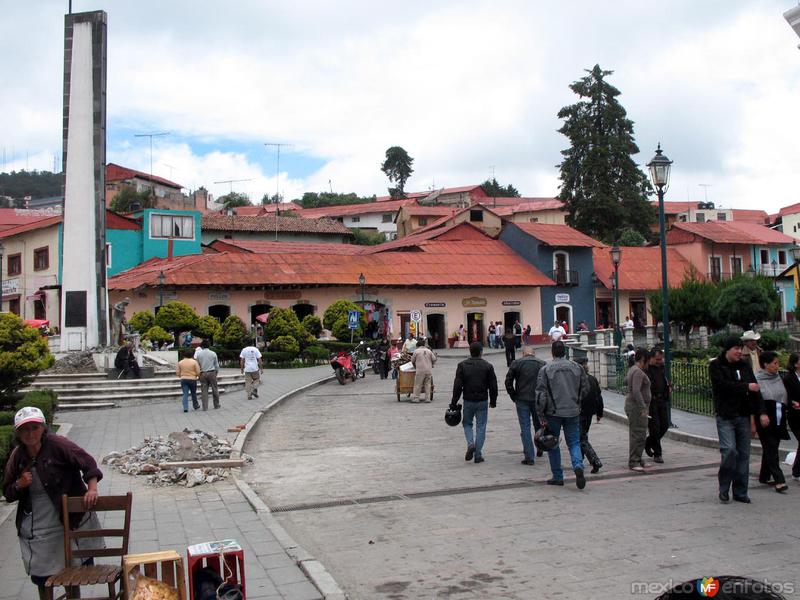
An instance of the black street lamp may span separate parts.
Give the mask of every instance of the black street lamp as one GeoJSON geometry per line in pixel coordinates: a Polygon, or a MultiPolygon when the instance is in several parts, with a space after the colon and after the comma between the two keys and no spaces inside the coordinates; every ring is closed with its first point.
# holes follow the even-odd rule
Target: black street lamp
{"type": "Polygon", "coordinates": [[[665,190],[668,186],[672,161],[663,155],[659,142],[655,156],[647,166],[650,170],[651,181],[656,189],[658,197],[659,223],[661,254],[661,269],[662,279],[661,283],[662,293],[662,312],[665,372],[668,381],[671,381],[671,366],[669,312],[668,295],[667,262],[667,252],[664,207],[664,198],[665,190]]]}
{"type": "Polygon", "coordinates": [[[2,270],[2,266],[4,254],[4,249],[5,251],[4,245],[0,241],[0,312],[2,312],[3,298],[3,291],[2,270]]]}
{"type": "Polygon", "coordinates": [[[361,290],[361,298],[362,308],[364,307],[365,299],[365,284],[366,280],[364,275],[361,272],[358,279],[361,290]]]}
{"type": "Polygon", "coordinates": [[[165,284],[165,275],[163,271],[160,271],[158,276],[159,296],[159,310],[163,305],[163,292],[165,284]]]}
{"type": "Polygon", "coordinates": [[[618,246],[614,246],[609,252],[613,264],[614,270],[612,281],[614,295],[615,311],[615,327],[619,327],[620,321],[619,296],[619,267],[621,260],[621,250],[618,246]]]}

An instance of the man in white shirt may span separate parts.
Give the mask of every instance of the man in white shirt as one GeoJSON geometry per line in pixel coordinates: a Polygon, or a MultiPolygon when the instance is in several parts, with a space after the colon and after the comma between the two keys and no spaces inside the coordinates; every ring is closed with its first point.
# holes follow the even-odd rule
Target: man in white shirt
{"type": "Polygon", "coordinates": [[[417,347],[417,339],[411,335],[405,342],[402,349],[404,353],[413,354],[417,347]]]}
{"type": "Polygon", "coordinates": [[[251,345],[244,348],[240,354],[240,368],[245,378],[245,387],[247,399],[250,400],[253,396],[258,397],[257,387],[260,381],[260,377],[262,370],[262,357],[260,351],[256,348],[254,340],[251,345]]]}
{"type": "Polygon", "coordinates": [[[623,324],[623,328],[634,328],[634,322],[630,316],[626,316],[626,319],[623,324]]]}
{"type": "Polygon", "coordinates": [[[558,321],[555,321],[553,326],[550,328],[549,333],[552,342],[560,341],[562,337],[567,333],[562,326],[558,321]]]}

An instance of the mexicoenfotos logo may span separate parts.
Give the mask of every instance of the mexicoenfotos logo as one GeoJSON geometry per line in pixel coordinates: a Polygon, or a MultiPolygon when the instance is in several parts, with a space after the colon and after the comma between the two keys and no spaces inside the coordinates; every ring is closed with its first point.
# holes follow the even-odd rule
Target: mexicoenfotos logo
{"type": "Polygon", "coordinates": [[[720,591],[720,581],[711,577],[705,577],[696,581],[696,588],[699,594],[704,597],[714,597],[720,591]]]}

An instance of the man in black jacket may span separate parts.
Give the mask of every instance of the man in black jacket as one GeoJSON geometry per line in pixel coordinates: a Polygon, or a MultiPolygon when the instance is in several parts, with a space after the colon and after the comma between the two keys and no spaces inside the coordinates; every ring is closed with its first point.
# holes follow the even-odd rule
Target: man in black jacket
{"type": "Polygon", "coordinates": [[[463,393],[463,426],[467,444],[466,461],[474,460],[476,464],[484,461],[482,453],[488,416],[488,406],[495,407],[498,393],[497,381],[493,366],[481,357],[483,348],[481,342],[473,342],[470,346],[470,357],[458,364],[453,387],[453,394],[450,407],[455,408],[463,393]],[[473,434],[473,420],[475,420],[475,431],[473,434]]]}
{"type": "Polygon", "coordinates": [[[669,415],[668,410],[670,399],[670,385],[667,379],[665,371],[663,349],[656,347],[651,352],[646,371],[651,383],[651,402],[649,408],[648,431],[644,449],[648,456],[652,456],[655,463],[663,463],[661,439],[669,429],[669,415]]]}
{"type": "Polygon", "coordinates": [[[719,500],[726,504],[730,498],[729,493],[732,485],[734,501],[749,504],[748,489],[751,428],[751,415],[755,413],[754,407],[760,403],[760,388],[748,363],[742,359],[742,340],[732,335],[725,340],[722,353],[709,364],[709,374],[711,381],[721,455],[721,462],[718,475],[719,485],[719,500]]]}
{"type": "Polygon", "coordinates": [[[598,381],[594,376],[589,373],[588,362],[587,358],[582,357],[574,360],[586,371],[589,384],[589,393],[581,400],[580,427],[580,444],[582,455],[587,458],[592,467],[591,472],[596,473],[601,469],[603,465],[589,440],[588,435],[589,430],[592,423],[592,417],[596,415],[598,424],[603,417],[604,405],[600,386],[598,381]]]}
{"type": "Polygon", "coordinates": [[[505,378],[505,387],[516,407],[520,428],[520,432],[524,454],[524,458],[521,462],[526,465],[533,465],[536,452],[531,431],[532,422],[535,430],[542,428],[535,409],[536,389],[539,370],[544,366],[545,362],[535,357],[533,347],[525,345],[523,349],[523,358],[513,361],[505,378]]]}

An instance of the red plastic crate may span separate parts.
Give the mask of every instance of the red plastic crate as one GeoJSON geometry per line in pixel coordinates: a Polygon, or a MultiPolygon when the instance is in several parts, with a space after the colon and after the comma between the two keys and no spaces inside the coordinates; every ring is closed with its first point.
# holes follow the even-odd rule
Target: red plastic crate
{"type": "Polygon", "coordinates": [[[187,563],[189,591],[188,598],[194,598],[194,574],[201,569],[208,567],[218,572],[226,583],[240,585],[242,590],[243,598],[246,598],[244,551],[235,539],[208,542],[191,546],[187,550],[187,563]],[[226,578],[226,572],[230,574],[226,578]]]}

